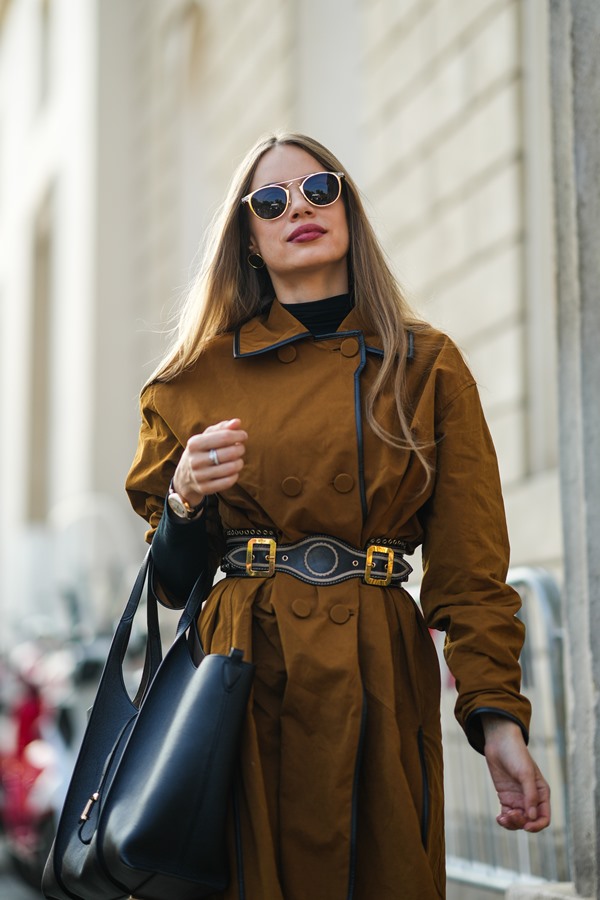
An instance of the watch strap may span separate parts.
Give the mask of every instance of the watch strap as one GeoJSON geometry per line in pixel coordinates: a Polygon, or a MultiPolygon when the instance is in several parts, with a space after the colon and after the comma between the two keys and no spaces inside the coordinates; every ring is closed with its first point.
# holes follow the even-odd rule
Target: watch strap
{"type": "Polygon", "coordinates": [[[183,519],[192,520],[196,518],[203,509],[205,504],[205,498],[198,504],[193,506],[180,495],[175,489],[171,479],[167,495],[167,501],[170,508],[176,516],[183,519]]]}

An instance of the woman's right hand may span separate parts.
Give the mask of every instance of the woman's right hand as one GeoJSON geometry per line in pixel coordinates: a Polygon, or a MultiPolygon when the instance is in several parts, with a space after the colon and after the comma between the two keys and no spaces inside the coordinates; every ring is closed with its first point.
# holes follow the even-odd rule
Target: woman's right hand
{"type": "Polygon", "coordinates": [[[176,492],[192,506],[196,506],[201,503],[205,496],[226,490],[236,484],[244,464],[245,444],[248,437],[247,433],[241,429],[241,420],[236,418],[207,427],[204,432],[192,436],[188,441],[175,472],[173,479],[173,486],[176,492]],[[219,464],[214,463],[210,456],[210,450],[216,451],[219,464]]]}

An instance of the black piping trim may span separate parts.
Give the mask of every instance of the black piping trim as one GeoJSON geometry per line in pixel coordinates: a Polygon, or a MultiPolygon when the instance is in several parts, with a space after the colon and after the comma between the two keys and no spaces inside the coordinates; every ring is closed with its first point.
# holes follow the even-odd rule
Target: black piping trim
{"type": "Polygon", "coordinates": [[[353,782],[350,842],[349,876],[347,900],[353,900],[356,881],[356,856],[358,805],[358,798],[359,778],[362,761],[367,715],[367,703],[366,692],[363,686],[363,702],[361,714],[361,721],[359,738],[353,782]]]}
{"type": "MultiPolygon", "coordinates": [[[[283,346],[289,344],[308,338],[313,337],[315,341],[329,340],[339,338],[356,337],[359,341],[364,342],[364,335],[362,331],[346,331],[342,332],[338,331],[319,335],[314,335],[309,331],[304,332],[281,341],[270,344],[258,350],[243,353],[240,348],[240,342],[241,338],[240,333],[241,329],[237,329],[234,333],[233,340],[233,352],[234,358],[241,358],[257,356],[272,350],[278,349],[283,346]]],[[[372,347],[367,345],[365,350],[380,357],[384,356],[383,350],[376,347],[372,347]]]]}
{"type": "Polygon", "coordinates": [[[430,796],[428,775],[422,725],[418,730],[417,738],[422,777],[422,800],[421,823],[421,838],[424,849],[427,850],[428,834],[430,811],[430,796]]]}
{"type": "Polygon", "coordinates": [[[340,338],[355,337],[360,340],[363,336],[362,331],[358,330],[354,330],[352,331],[347,331],[343,332],[337,331],[314,336],[316,341],[328,339],[340,338]]]}
{"type": "Polygon", "coordinates": [[[366,352],[364,340],[362,333],[357,333],[359,337],[360,353],[361,361],[355,372],[354,378],[355,382],[355,419],[357,435],[358,462],[359,484],[363,521],[363,525],[366,521],[368,513],[364,469],[364,446],[362,420],[361,398],[360,385],[360,376],[366,364],[366,352]]]}
{"type": "MultiPolygon", "coordinates": [[[[408,339],[407,360],[411,362],[414,358],[414,335],[412,331],[408,331],[408,339]]],[[[379,358],[383,358],[385,354],[383,350],[379,348],[368,345],[366,347],[367,352],[379,357],[379,358]]]]}

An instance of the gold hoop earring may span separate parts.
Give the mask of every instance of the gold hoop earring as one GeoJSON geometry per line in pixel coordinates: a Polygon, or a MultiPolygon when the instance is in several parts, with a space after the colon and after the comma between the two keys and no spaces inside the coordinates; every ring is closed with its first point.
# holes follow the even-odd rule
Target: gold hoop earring
{"type": "Polygon", "coordinates": [[[250,253],[247,258],[249,264],[254,270],[259,270],[265,267],[265,261],[259,253],[250,253]]]}

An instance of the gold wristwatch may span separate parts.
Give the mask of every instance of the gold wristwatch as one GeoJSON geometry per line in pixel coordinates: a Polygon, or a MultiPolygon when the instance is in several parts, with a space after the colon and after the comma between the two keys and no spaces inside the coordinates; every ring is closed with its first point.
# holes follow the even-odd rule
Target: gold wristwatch
{"type": "Polygon", "coordinates": [[[200,512],[204,505],[204,498],[197,506],[192,506],[179,494],[175,490],[171,480],[167,497],[167,503],[174,514],[179,518],[189,520],[194,519],[200,512]]]}

